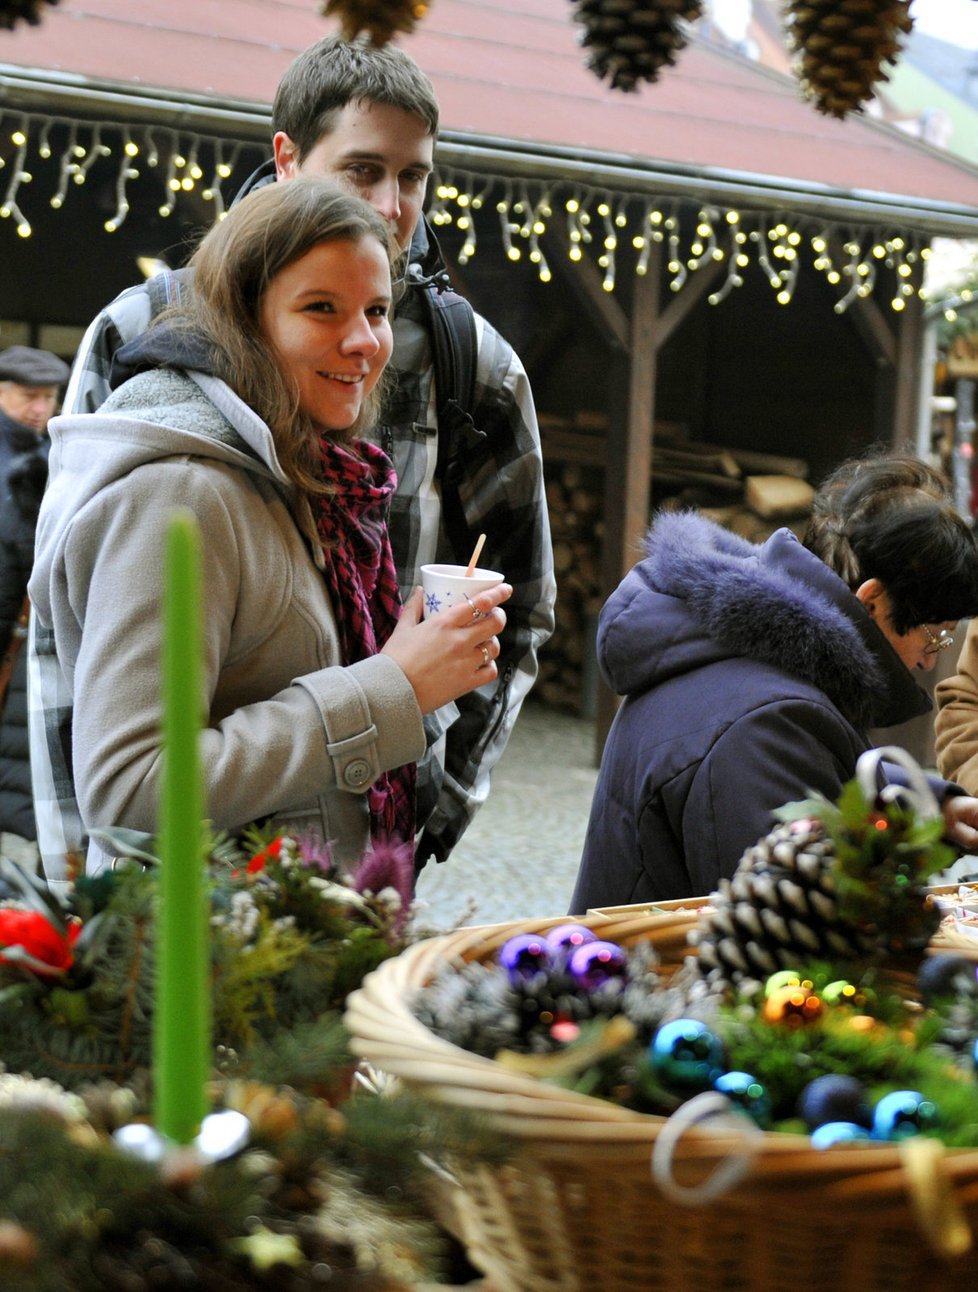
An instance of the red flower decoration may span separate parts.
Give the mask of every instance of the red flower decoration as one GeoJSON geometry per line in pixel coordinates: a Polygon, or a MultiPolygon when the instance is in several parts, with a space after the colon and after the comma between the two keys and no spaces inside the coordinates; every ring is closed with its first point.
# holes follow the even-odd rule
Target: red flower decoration
{"type": "Polygon", "coordinates": [[[246,873],[253,874],[262,871],[269,860],[279,856],[282,848],[282,837],[277,837],[251,859],[246,868],[246,873]]]}
{"type": "Polygon", "coordinates": [[[0,949],[19,949],[35,963],[30,963],[18,956],[6,956],[0,953],[0,963],[23,966],[40,976],[52,975],[69,969],[74,962],[71,950],[81,930],[81,924],[77,922],[70,923],[65,935],[43,915],[37,912],[8,908],[0,910],[0,949]]]}

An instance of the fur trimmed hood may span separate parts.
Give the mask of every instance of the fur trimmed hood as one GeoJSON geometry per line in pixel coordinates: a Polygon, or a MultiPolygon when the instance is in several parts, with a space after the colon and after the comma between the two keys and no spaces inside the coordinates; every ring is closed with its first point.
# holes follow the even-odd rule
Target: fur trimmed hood
{"type": "Polygon", "coordinates": [[[771,665],[820,689],[858,729],[891,725],[928,711],[931,702],[845,584],[785,528],[757,546],[692,512],[664,513],[655,522],[647,538],[647,556],[632,569],[602,610],[598,635],[598,660],[611,687],[622,696],[639,693],[672,677],[732,656],[771,665]]]}

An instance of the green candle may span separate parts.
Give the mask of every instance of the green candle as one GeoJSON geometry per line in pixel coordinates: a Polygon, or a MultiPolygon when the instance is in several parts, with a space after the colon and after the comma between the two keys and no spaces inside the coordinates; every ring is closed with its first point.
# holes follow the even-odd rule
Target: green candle
{"type": "Polygon", "coordinates": [[[207,1112],[206,1085],[211,1069],[211,1021],[207,899],[203,851],[203,796],[197,745],[201,726],[201,565],[199,533],[192,513],[182,510],[175,513],[167,531],[165,577],[162,679],[163,719],[162,783],[159,815],[161,864],[157,929],[153,1066],[155,1127],[163,1135],[180,1145],[193,1141],[207,1112]]]}

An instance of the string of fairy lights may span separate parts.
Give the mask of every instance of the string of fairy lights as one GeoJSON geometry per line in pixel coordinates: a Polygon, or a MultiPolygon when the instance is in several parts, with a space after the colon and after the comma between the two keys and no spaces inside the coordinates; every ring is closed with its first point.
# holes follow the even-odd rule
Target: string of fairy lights
{"type": "Polygon", "coordinates": [[[634,274],[647,274],[653,247],[660,243],[665,251],[669,289],[679,293],[694,273],[711,263],[725,269],[722,283],[706,297],[715,306],[744,283],[744,273],[754,263],[763,273],[780,304],[790,304],[807,249],[811,263],[839,293],[833,308],[843,314],[856,299],[873,296],[883,267],[893,272],[887,280],[891,309],[902,312],[911,296],[926,295],[919,281],[930,252],[928,237],[864,227],[843,228],[797,215],[750,212],[672,197],[656,200],[594,189],[583,185],[537,183],[441,170],[434,191],[429,217],[436,226],[454,225],[465,237],[457,258],[463,265],[477,253],[477,213],[492,205],[498,218],[504,252],[511,261],[530,260],[545,283],[553,274],[541,241],[555,220],[565,222],[567,254],[575,263],[591,252],[603,274],[602,285],[608,293],[615,290],[622,250],[632,248],[634,274]],[[695,221],[681,219],[684,209],[695,213],[695,221]]]}
{"type": "MultiPolygon", "coordinates": [[[[863,226],[846,228],[803,215],[741,210],[674,196],[657,199],[565,181],[536,181],[440,168],[433,184],[429,215],[435,226],[454,226],[464,238],[456,257],[463,266],[477,254],[478,228],[496,216],[504,252],[510,261],[528,260],[544,283],[552,279],[551,257],[566,254],[572,263],[591,258],[601,271],[604,290],[613,292],[623,272],[646,275],[655,246],[662,246],[669,289],[678,293],[699,270],[712,265],[715,285],[706,299],[717,306],[741,285],[752,265],[763,273],[780,305],[791,303],[805,258],[838,293],[833,308],[840,314],[885,283],[891,309],[901,311],[916,293],[926,299],[922,270],[929,253],[929,236],[863,226]],[[543,240],[560,225],[563,238],[543,240]]],[[[243,148],[254,154],[255,145],[159,126],[83,121],[67,117],[4,113],[0,118],[0,219],[13,219],[19,237],[30,238],[33,229],[25,208],[37,161],[48,163],[56,155],[52,137],[58,135],[55,191],[46,199],[54,210],[66,205],[72,192],[88,183],[96,166],[114,165],[115,210],[102,224],[108,235],[119,229],[128,216],[130,186],[150,179],[160,190],[159,215],[171,216],[181,198],[194,194],[213,206],[215,221],[226,213],[222,185],[235,177],[243,148]]]]}
{"type": "Polygon", "coordinates": [[[95,165],[103,159],[117,158],[114,183],[116,210],[102,225],[108,234],[122,226],[130,210],[128,186],[148,173],[157,176],[162,196],[158,211],[163,218],[171,215],[181,195],[199,191],[200,198],[214,204],[215,220],[223,216],[225,209],[221,186],[233,174],[244,144],[158,126],[131,127],[117,123],[85,122],[66,117],[6,114],[0,125],[0,138],[13,144],[13,155],[5,157],[0,149],[0,218],[14,220],[19,237],[32,237],[33,228],[20,203],[23,189],[34,182],[31,159],[47,162],[55,155],[51,137],[59,126],[66,130],[66,141],[58,145],[58,176],[55,190],[47,200],[54,210],[64,206],[72,190],[86,184],[95,165]],[[208,159],[207,171],[201,162],[208,159]]]}

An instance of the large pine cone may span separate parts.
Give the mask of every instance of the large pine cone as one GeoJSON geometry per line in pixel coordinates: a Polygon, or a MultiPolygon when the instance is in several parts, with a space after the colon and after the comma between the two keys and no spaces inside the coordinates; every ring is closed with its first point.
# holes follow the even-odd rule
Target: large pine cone
{"type": "Polygon", "coordinates": [[[863,102],[873,97],[875,85],[888,80],[883,68],[886,63],[894,64],[905,36],[911,31],[910,0],[785,0],[785,27],[789,48],[796,54],[795,71],[806,97],[811,98],[819,112],[841,118],[854,110],[859,111],[863,102]]]}
{"type": "Polygon", "coordinates": [[[0,0],[0,30],[13,30],[17,23],[22,21],[35,26],[39,24],[47,6],[57,4],[59,0],[0,0]]]}
{"type": "Polygon", "coordinates": [[[694,995],[728,992],[732,987],[745,994],[756,992],[769,976],[779,970],[803,968],[816,962],[864,967],[883,962],[916,967],[923,949],[937,925],[939,913],[926,904],[921,887],[882,875],[870,913],[849,917],[840,910],[837,887],[836,844],[821,821],[805,819],[778,826],[744,854],[731,880],[722,880],[710,913],[706,914],[693,937],[699,952],[690,969],[696,981],[694,995]]]}
{"type": "Polygon", "coordinates": [[[341,34],[344,40],[353,41],[363,33],[375,47],[383,47],[398,33],[410,34],[414,29],[417,22],[427,11],[428,5],[426,0],[322,0],[320,11],[324,16],[339,18],[341,25],[341,34]]]}
{"type": "Polygon", "coordinates": [[[866,957],[874,948],[876,936],[839,920],[833,866],[835,846],[821,822],[801,821],[779,826],[745,852],[732,878],[722,880],[710,913],[706,915],[694,936],[698,949],[697,969],[712,990],[735,986],[744,991],[782,969],[797,968],[815,961],[850,961],[866,957]]]}
{"type": "Polygon", "coordinates": [[[702,0],[573,0],[574,18],[581,26],[580,43],[589,50],[587,65],[599,78],[608,80],[611,88],[634,92],[639,81],[655,82],[662,66],[674,64],[677,53],[687,42],[682,22],[695,20],[702,14],[702,0]]]}

